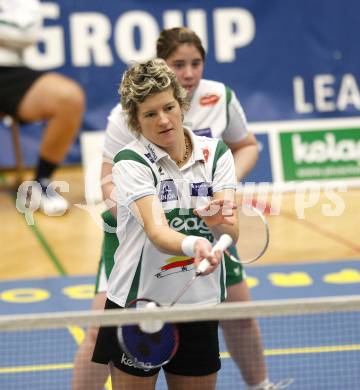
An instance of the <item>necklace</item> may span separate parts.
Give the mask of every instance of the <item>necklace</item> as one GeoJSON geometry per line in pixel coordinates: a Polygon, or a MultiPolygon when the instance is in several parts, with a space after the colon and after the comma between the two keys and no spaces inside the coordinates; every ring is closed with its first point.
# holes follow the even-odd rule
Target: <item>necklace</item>
{"type": "Polygon", "coordinates": [[[191,146],[189,138],[185,135],[184,134],[185,146],[185,152],[184,156],[181,160],[177,160],[176,163],[176,164],[180,164],[184,162],[190,155],[190,146],[191,146]]]}
{"type": "Polygon", "coordinates": [[[185,147],[185,152],[183,158],[181,160],[177,160],[176,163],[179,164],[183,163],[189,156],[190,154],[190,143],[188,137],[184,135],[185,147]]]}

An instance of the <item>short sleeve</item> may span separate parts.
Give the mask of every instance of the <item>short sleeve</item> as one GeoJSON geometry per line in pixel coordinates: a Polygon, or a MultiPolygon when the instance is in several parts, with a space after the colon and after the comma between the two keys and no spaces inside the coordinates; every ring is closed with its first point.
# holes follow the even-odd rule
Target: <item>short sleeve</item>
{"type": "Polygon", "coordinates": [[[135,138],[133,134],[127,125],[124,113],[120,104],[114,107],[110,114],[108,118],[107,125],[105,132],[105,137],[103,151],[103,155],[108,158],[112,160],[117,153],[126,145],[134,140],[135,138]]]}
{"type": "Polygon", "coordinates": [[[228,121],[227,126],[225,130],[222,135],[223,140],[228,143],[235,143],[240,141],[247,137],[248,133],[246,116],[242,107],[234,92],[227,87],[227,92],[230,96],[230,97],[227,109],[228,115],[228,121]]]}
{"type": "Polygon", "coordinates": [[[236,189],[237,184],[236,181],[235,166],[233,157],[231,151],[227,148],[217,160],[213,176],[213,192],[219,192],[226,189],[236,189]]]}
{"type": "Polygon", "coordinates": [[[113,166],[112,174],[113,172],[113,180],[115,184],[117,192],[117,200],[119,205],[127,207],[133,202],[143,197],[156,194],[156,188],[151,168],[146,166],[143,164],[133,160],[121,160],[113,166]]]}
{"type": "Polygon", "coordinates": [[[20,0],[16,1],[12,0],[3,0],[0,9],[0,39],[5,47],[12,48],[21,49],[36,42],[39,37],[39,31],[41,24],[41,12],[39,0],[20,0]]]}

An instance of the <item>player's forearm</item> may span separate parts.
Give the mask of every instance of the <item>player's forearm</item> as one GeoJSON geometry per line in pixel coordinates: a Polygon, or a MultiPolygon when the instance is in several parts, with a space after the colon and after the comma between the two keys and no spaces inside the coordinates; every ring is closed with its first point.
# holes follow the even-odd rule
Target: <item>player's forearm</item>
{"type": "Polygon", "coordinates": [[[167,226],[157,226],[156,228],[150,229],[146,231],[149,238],[153,244],[159,251],[170,254],[183,256],[184,254],[182,251],[181,245],[183,240],[186,236],[176,231],[171,229],[167,226]]]}
{"type": "Polygon", "coordinates": [[[212,226],[210,229],[212,233],[216,239],[217,240],[219,239],[221,235],[226,234],[230,235],[234,243],[238,240],[238,226],[236,225],[220,224],[218,225],[212,226]]]}
{"type": "Polygon", "coordinates": [[[113,164],[103,160],[101,174],[101,186],[103,197],[104,202],[106,203],[107,207],[115,218],[117,213],[116,198],[116,190],[115,185],[112,180],[112,170],[113,164]]]}
{"type": "Polygon", "coordinates": [[[259,153],[257,144],[250,144],[252,145],[247,145],[233,152],[233,157],[234,157],[236,177],[239,183],[252,169],[253,169],[257,161],[259,153]]]}

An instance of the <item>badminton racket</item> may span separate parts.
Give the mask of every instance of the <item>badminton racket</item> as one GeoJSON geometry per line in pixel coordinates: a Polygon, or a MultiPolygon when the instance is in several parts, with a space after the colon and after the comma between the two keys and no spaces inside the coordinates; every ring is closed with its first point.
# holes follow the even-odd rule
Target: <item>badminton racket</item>
{"type": "MultiPolygon", "coordinates": [[[[176,325],[172,323],[165,323],[155,320],[149,320],[136,324],[124,325],[117,328],[117,338],[122,349],[125,353],[132,361],[134,366],[146,370],[160,367],[170,361],[177,351],[179,343],[179,333],[176,325]]],[[[142,309],[140,308],[152,309],[161,306],[156,301],[144,298],[139,298],[129,303],[126,308],[142,309]]]]}
{"type": "MultiPolygon", "coordinates": [[[[184,286],[179,292],[176,296],[172,303],[169,305],[171,306],[175,305],[191,286],[200,275],[208,269],[209,263],[207,259],[203,259],[200,263],[193,276],[184,286]]],[[[223,234],[220,238],[218,242],[216,243],[212,249],[212,253],[220,249],[223,253],[232,243],[232,238],[227,234],[223,234]]]]}
{"type": "MultiPolygon", "coordinates": [[[[143,321],[138,324],[124,325],[117,328],[117,338],[122,349],[136,367],[147,370],[153,368],[158,368],[169,362],[175,354],[178,348],[179,342],[179,332],[177,326],[172,323],[163,323],[157,319],[143,321]]],[[[203,259],[200,263],[193,276],[178,293],[170,305],[171,306],[175,305],[201,274],[207,270],[209,263],[207,259],[203,259]]],[[[132,308],[139,309],[143,308],[150,309],[161,307],[159,303],[147,298],[139,298],[129,303],[126,308],[132,308]]],[[[223,251],[232,244],[232,238],[228,235],[222,235],[211,251],[219,250],[223,251]]]]}
{"type": "Polygon", "coordinates": [[[266,251],[269,244],[269,229],[266,217],[264,215],[259,209],[251,205],[243,205],[236,209],[239,229],[238,241],[234,245],[237,250],[237,257],[232,254],[229,250],[225,250],[226,254],[232,261],[243,264],[248,264],[257,261],[266,251]]]}

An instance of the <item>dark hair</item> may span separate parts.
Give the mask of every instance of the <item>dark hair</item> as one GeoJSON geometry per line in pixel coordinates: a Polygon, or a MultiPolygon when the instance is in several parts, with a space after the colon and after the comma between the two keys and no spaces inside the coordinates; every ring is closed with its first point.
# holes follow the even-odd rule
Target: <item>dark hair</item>
{"type": "Polygon", "coordinates": [[[185,27],[175,27],[177,28],[166,29],[162,30],[157,41],[157,57],[162,58],[166,60],[180,45],[185,44],[189,44],[193,45],[197,48],[200,53],[203,60],[205,59],[205,50],[200,39],[197,34],[193,31],[185,27]]]}

